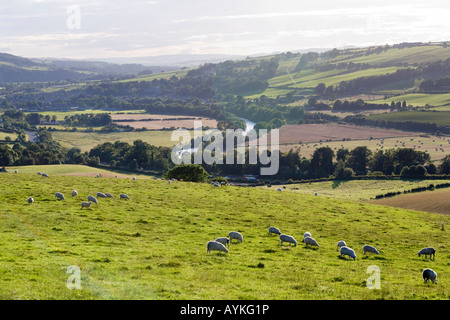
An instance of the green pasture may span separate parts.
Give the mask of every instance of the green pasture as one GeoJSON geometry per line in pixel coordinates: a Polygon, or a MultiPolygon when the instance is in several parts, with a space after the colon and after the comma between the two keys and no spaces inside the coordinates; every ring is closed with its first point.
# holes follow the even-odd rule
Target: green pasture
{"type": "Polygon", "coordinates": [[[450,299],[448,231],[450,216],[398,209],[322,196],[227,186],[216,188],[208,184],[142,179],[138,180],[54,175],[47,179],[19,170],[19,174],[9,173],[0,174],[0,246],[0,299],[19,300],[112,300],[116,299],[175,300],[298,300],[343,300],[446,300],[450,299]],[[232,242],[227,254],[214,251],[207,253],[206,242],[226,235],[232,230],[240,232],[244,238],[244,243],[232,242]],[[298,242],[297,246],[280,245],[278,237],[267,232],[269,226],[276,226],[284,233],[294,236],[298,242]],[[356,261],[339,257],[335,244],[342,239],[357,253],[356,261]],[[81,202],[97,192],[108,192],[114,195],[114,199],[100,199],[89,208],[81,208],[81,202]],[[421,272],[425,268],[433,268],[438,274],[437,284],[424,283],[421,272]],[[301,241],[306,230],[320,243],[320,248],[307,248],[301,241]],[[431,245],[437,249],[435,260],[417,256],[418,250],[431,245]],[[368,289],[374,265],[379,271],[379,289],[368,289]],[[362,255],[363,244],[371,244],[379,249],[380,255],[362,255]],[[69,267],[79,269],[80,287],[72,288],[72,276],[69,267]],[[67,200],[55,200],[55,192],[62,192],[67,200]],[[119,193],[128,193],[130,200],[119,199],[119,193]],[[71,191],[76,189],[79,195],[72,198],[71,191]],[[26,203],[31,195],[35,200],[33,204],[26,203]]]}

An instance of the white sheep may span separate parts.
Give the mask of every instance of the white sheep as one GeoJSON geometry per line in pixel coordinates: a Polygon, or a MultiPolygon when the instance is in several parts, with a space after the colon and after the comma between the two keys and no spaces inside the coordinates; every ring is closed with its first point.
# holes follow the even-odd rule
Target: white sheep
{"type": "Polygon", "coordinates": [[[282,188],[278,187],[277,190],[277,191],[282,192],[282,188]]]}
{"type": "Polygon", "coordinates": [[[18,173],[18,170],[13,171],[16,173],[18,173]]]}
{"type": "Polygon", "coordinates": [[[43,177],[47,177],[48,178],[49,177],[48,174],[44,173],[41,173],[42,178],[43,177]]]}
{"type": "Polygon", "coordinates": [[[98,191],[96,195],[98,196],[96,197],[106,198],[107,197],[106,194],[99,192],[98,191]]]}
{"type": "Polygon", "coordinates": [[[435,249],[431,247],[427,247],[422,249],[417,253],[419,257],[423,254],[425,257],[425,259],[427,255],[429,255],[431,260],[432,255],[433,257],[432,261],[433,259],[434,261],[435,255],[436,250],[435,249]]]}
{"type": "Polygon", "coordinates": [[[230,243],[231,243],[233,239],[237,239],[238,241],[242,243],[244,241],[243,238],[242,234],[238,232],[234,231],[230,231],[228,234],[229,240],[230,238],[230,243]]]}
{"type": "Polygon", "coordinates": [[[101,177],[99,173],[98,175],[97,173],[96,178],[100,178],[101,177]]]}
{"type": "Polygon", "coordinates": [[[279,235],[280,243],[282,246],[284,242],[288,242],[290,244],[294,244],[295,247],[297,244],[297,242],[294,237],[284,234],[279,235]]]}
{"type": "Polygon", "coordinates": [[[370,252],[378,255],[379,253],[379,252],[375,247],[368,245],[364,245],[363,248],[363,254],[364,256],[366,252],[370,252]]]}
{"type": "Polygon", "coordinates": [[[309,237],[311,237],[311,233],[309,232],[305,232],[304,234],[304,238],[309,237]]]}
{"type": "Polygon", "coordinates": [[[305,237],[303,241],[307,247],[308,245],[312,246],[316,246],[319,247],[319,245],[316,240],[310,237],[305,237]]]}
{"type": "Polygon", "coordinates": [[[81,204],[81,208],[89,208],[92,203],[91,201],[87,202],[84,202],[84,200],[81,204]]]}
{"type": "Polygon", "coordinates": [[[430,279],[434,284],[437,280],[437,274],[434,270],[427,268],[425,269],[424,269],[422,274],[424,282],[427,283],[430,279]]]}
{"type": "Polygon", "coordinates": [[[72,197],[74,197],[78,195],[78,192],[75,190],[73,190],[72,193],[72,197]]]}
{"type": "Polygon", "coordinates": [[[337,246],[337,250],[341,249],[339,248],[345,246],[346,246],[346,242],[342,240],[340,240],[339,242],[338,240],[337,246]]]}
{"type": "Polygon", "coordinates": [[[63,194],[59,192],[56,192],[55,194],[55,198],[58,199],[65,200],[65,198],[63,194]]]}
{"type": "Polygon", "coordinates": [[[92,202],[96,204],[98,204],[98,203],[97,199],[93,196],[92,195],[88,195],[87,198],[87,200],[92,202]]]}
{"type": "Polygon", "coordinates": [[[281,233],[279,229],[275,227],[271,227],[273,226],[269,227],[268,232],[270,234],[274,233],[275,234],[281,235],[281,233]]]}
{"type": "Polygon", "coordinates": [[[356,254],[354,250],[349,247],[345,246],[341,247],[339,252],[341,257],[345,255],[350,256],[348,257],[353,258],[353,260],[356,260],[356,254]]]}
{"type": "Polygon", "coordinates": [[[210,250],[215,250],[223,252],[228,253],[228,250],[222,243],[214,241],[208,241],[207,246],[207,252],[209,253],[212,251],[210,250]]]}
{"type": "Polygon", "coordinates": [[[224,245],[229,247],[229,244],[230,240],[226,237],[218,237],[220,238],[216,238],[214,241],[222,243],[224,245]]]}
{"type": "Polygon", "coordinates": [[[106,197],[109,198],[114,198],[112,194],[108,193],[105,193],[106,197]]]}
{"type": "Polygon", "coordinates": [[[133,182],[135,179],[136,181],[136,177],[132,177],[133,182]]]}
{"type": "Polygon", "coordinates": [[[35,201],[34,200],[32,197],[29,197],[27,200],[28,203],[31,204],[35,201]]]}
{"type": "Polygon", "coordinates": [[[126,199],[130,199],[128,195],[126,194],[122,194],[124,193],[120,194],[120,198],[123,199],[121,198],[126,199]]]}

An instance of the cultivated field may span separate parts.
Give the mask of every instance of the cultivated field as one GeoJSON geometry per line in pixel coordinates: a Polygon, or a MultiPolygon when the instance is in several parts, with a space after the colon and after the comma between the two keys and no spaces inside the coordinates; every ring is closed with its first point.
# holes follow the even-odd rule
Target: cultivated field
{"type": "Polygon", "coordinates": [[[289,128],[289,131],[282,131],[285,126],[280,129],[280,152],[287,152],[290,150],[298,151],[302,157],[310,158],[313,154],[315,150],[321,147],[330,147],[335,152],[342,148],[346,148],[351,150],[359,146],[366,146],[373,152],[395,148],[412,148],[418,151],[423,151],[429,154],[432,161],[439,161],[450,153],[450,141],[449,137],[428,135],[421,137],[419,133],[405,132],[394,130],[368,128],[366,132],[363,127],[356,127],[357,130],[352,130],[353,125],[346,128],[339,125],[323,124],[325,125],[316,124],[314,125],[298,125],[301,126],[309,126],[310,130],[294,128],[289,128]],[[298,139],[298,142],[289,142],[298,139]],[[335,131],[331,130],[335,127],[335,131]]]}
{"type": "Polygon", "coordinates": [[[217,120],[209,118],[177,115],[165,115],[143,114],[115,114],[111,116],[112,120],[117,124],[124,125],[129,125],[134,128],[137,129],[143,128],[155,130],[174,128],[179,128],[194,129],[194,125],[195,121],[202,121],[202,127],[217,128],[217,120]],[[144,121],[147,119],[152,119],[149,121],[144,121]]]}
{"type": "Polygon", "coordinates": [[[449,188],[444,190],[427,191],[419,193],[400,195],[392,197],[375,200],[370,201],[370,203],[413,210],[425,211],[449,215],[450,213],[450,192],[449,188]]]}
{"type": "Polygon", "coordinates": [[[205,299],[236,300],[259,299],[281,300],[312,299],[388,299],[450,299],[448,228],[442,229],[442,224],[449,225],[450,216],[394,208],[325,197],[252,188],[228,187],[215,188],[208,184],[177,182],[172,184],[159,180],[99,178],[59,175],[44,179],[36,174],[22,174],[0,174],[0,226],[2,230],[0,237],[0,299],[7,299],[205,299]],[[320,244],[319,248],[307,248],[301,242],[295,247],[281,246],[277,236],[267,234],[267,228],[272,225],[300,240],[308,230],[320,244]],[[220,236],[226,236],[232,229],[244,235],[244,243],[231,243],[228,254],[206,251],[206,242],[220,236]],[[88,194],[111,192],[115,199],[99,199],[98,205],[82,209],[80,204],[88,194]],[[339,257],[336,247],[338,240],[345,240],[357,253],[356,261],[339,257]],[[68,266],[80,267],[80,289],[68,290],[68,266]],[[380,289],[370,290],[366,285],[370,276],[368,266],[378,266],[380,271],[380,289]],[[421,271],[429,266],[438,272],[438,284],[423,283],[421,271]],[[427,245],[437,248],[436,260],[416,256],[416,252],[427,245]],[[363,244],[372,244],[380,250],[380,256],[362,255],[363,244]],[[59,201],[54,198],[55,191],[64,193],[67,200],[59,201]],[[119,200],[119,193],[129,194],[130,200],[119,200]],[[70,192],[78,189],[79,197],[71,198],[70,192]],[[25,201],[31,195],[36,201],[30,205],[25,201]]]}

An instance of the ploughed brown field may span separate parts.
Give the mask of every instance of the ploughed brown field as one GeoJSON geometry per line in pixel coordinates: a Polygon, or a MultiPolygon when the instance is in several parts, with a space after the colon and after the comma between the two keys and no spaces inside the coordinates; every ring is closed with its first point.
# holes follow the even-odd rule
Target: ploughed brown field
{"type": "Polygon", "coordinates": [[[376,139],[383,138],[407,136],[413,135],[412,133],[399,130],[394,130],[388,129],[367,127],[351,125],[337,124],[301,124],[297,125],[284,125],[279,130],[280,144],[294,144],[312,142],[324,141],[328,140],[359,139],[363,140],[372,138],[376,139]]]}
{"type": "Polygon", "coordinates": [[[389,206],[396,207],[413,210],[430,212],[444,214],[450,214],[450,189],[441,190],[428,191],[412,194],[399,195],[397,196],[375,200],[368,201],[369,203],[389,206]]]}
{"type": "Polygon", "coordinates": [[[217,128],[217,120],[209,118],[203,117],[199,117],[176,115],[165,115],[143,114],[112,114],[111,117],[114,123],[122,125],[128,125],[136,129],[144,128],[149,129],[158,130],[160,129],[179,128],[194,129],[194,121],[202,121],[202,127],[217,128]],[[148,121],[144,121],[147,119],[152,119],[148,121]]]}

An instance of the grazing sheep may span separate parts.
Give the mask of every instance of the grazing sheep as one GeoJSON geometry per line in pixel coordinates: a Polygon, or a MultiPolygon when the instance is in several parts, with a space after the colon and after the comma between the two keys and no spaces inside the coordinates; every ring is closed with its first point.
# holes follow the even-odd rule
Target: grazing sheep
{"type": "Polygon", "coordinates": [[[281,235],[281,233],[279,229],[275,227],[269,227],[268,232],[270,234],[274,233],[275,234],[281,235]]]}
{"type": "Polygon", "coordinates": [[[136,181],[136,177],[132,177],[133,182],[135,179],[136,181]]]}
{"type": "Polygon", "coordinates": [[[120,198],[123,199],[121,198],[126,199],[130,199],[128,195],[122,193],[121,195],[120,193],[120,198]]]}
{"type": "Polygon", "coordinates": [[[282,192],[282,188],[278,187],[277,190],[277,191],[282,192]]]}
{"type": "Polygon", "coordinates": [[[96,197],[105,198],[107,197],[106,194],[99,192],[98,191],[96,195],[98,196],[96,197]]]}
{"type": "Polygon", "coordinates": [[[75,190],[73,190],[72,193],[72,197],[74,197],[78,195],[78,192],[75,190]]]}
{"type": "Polygon", "coordinates": [[[87,198],[87,200],[92,202],[96,204],[98,204],[98,203],[97,199],[93,196],[92,195],[88,195],[87,198]]]}
{"type": "Polygon", "coordinates": [[[18,173],[18,170],[13,171],[16,173],[18,173]]]}
{"type": "Polygon", "coordinates": [[[294,244],[295,247],[297,244],[297,242],[294,237],[290,236],[291,235],[282,234],[279,236],[280,242],[280,243],[282,246],[284,242],[287,242],[291,244],[294,244]]]}
{"type": "Polygon", "coordinates": [[[106,197],[109,198],[114,198],[112,194],[108,193],[105,193],[106,197]]]}
{"type": "Polygon", "coordinates": [[[341,249],[339,248],[345,246],[346,246],[346,242],[342,240],[338,242],[337,245],[337,250],[341,249]]]}
{"type": "Polygon", "coordinates": [[[224,245],[229,247],[229,243],[231,241],[226,237],[220,237],[214,240],[214,241],[222,243],[224,245]]]}
{"type": "Polygon", "coordinates": [[[87,202],[82,202],[81,204],[81,208],[89,208],[92,203],[91,201],[87,202]]]}
{"type": "Polygon", "coordinates": [[[231,243],[233,239],[237,239],[238,241],[242,243],[244,241],[243,238],[242,234],[241,234],[238,232],[234,231],[230,231],[228,235],[229,239],[230,239],[230,243],[231,243]]]}
{"type": "Polygon", "coordinates": [[[27,200],[28,203],[31,204],[35,201],[34,200],[32,197],[29,197],[27,200]]]}
{"type": "Polygon", "coordinates": [[[43,177],[47,177],[48,178],[49,177],[48,174],[44,173],[41,173],[42,178],[43,177]]]}
{"type": "Polygon", "coordinates": [[[303,241],[304,242],[306,246],[311,245],[311,246],[315,246],[319,247],[319,245],[316,240],[310,237],[305,237],[303,241]]]}
{"type": "Polygon", "coordinates": [[[214,241],[209,241],[207,244],[207,253],[209,253],[212,251],[210,250],[215,250],[223,252],[228,253],[228,250],[222,243],[214,241]]]}
{"type": "Polygon", "coordinates": [[[348,257],[353,258],[353,260],[356,260],[356,254],[354,250],[349,247],[345,246],[341,247],[339,252],[341,257],[345,255],[350,256],[348,257]]]}
{"type": "Polygon", "coordinates": [[[419,257],[423,254],[425,257],[425,259],[427,255],[429,255],[431,260],[432,255],[433,257],[432,261],[433,259],[434,261],[435,255],[436,250],[435,249],[431,247],[427,247],[422,249],[417,253],[419,257]]]}
{"type": "Polygon", "coordinates": [[[434,284],[437,280],[437,274],[434,270],[427,268],[428,269],[424,269],[422,274],[424,282],[427,283],[430,279],[434,284]]]}
{"type": "Polygon", "coordinates": [[[375,247],[368,245],[364,245],[363,248],[363,254],[364,256],[366,252],[370,252],[378,255],[379,253],[379,252],[375,247]]]}
{"type": "Polygon", "coordinates": [[[55,194],[55,198],[58,199],[65,200],[65,198],[63,194],[59,192],[56,192],[55,194]]]}
{"type": "Polygon", "coordinates": [[[304,238],[309,237],[311,237],[311,233],[309,232],[305,232],[304,234],[304,238]]]}
{"type": "Polygon", "coordinates": [[[102,175],[98,174],[97,173],[96,178],[100,178],[101,176],[102,175]]]}

